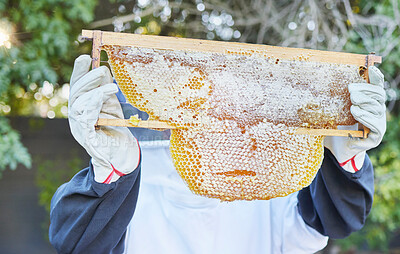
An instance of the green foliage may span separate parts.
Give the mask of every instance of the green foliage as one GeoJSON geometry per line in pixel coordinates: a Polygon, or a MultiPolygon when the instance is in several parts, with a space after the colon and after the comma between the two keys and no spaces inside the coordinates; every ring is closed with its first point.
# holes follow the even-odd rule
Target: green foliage
{"type": "Polygon", "coordinates": [[[27,167],[31,167],[31,159],[27,150],[20,142],[20,135],[16,131],[11,128],[7,119],[3,117],[0,117],[0,177],[2,171],[7,167],[13,170],[15,169],[18,163],[20,163],[27,167]]]}
{"type": "Polygon", "coordinates": [[[40,206],[44,207],[47,213],[47,217],[41,224],[44,239],[48,239],[48,231],[50,220],[50,208],[51,200],[58,187],[64,183],[68,181],[81,169],[83,165],[83,161],[78,157],[76,152],[73,151],[68,155],[61,158],[51,159],[52,160],[45,159],[45,160],[38,157],[34,159],[38,165],[37,168],[37,173],[35,177],[36,186],[38,187],[39,193],[38,202],[40,206]]]}
{"type": "Polygon", "coordinates": [[[64,0],[22,0],[18,1],[2,1],[5,7],[0,11],[1,15],[12,28],[13,32],[11,41],[12,45],[10,49],[3,47],[0,52],[1,64],[0,68],[2,72],[0,75],[1,85],[0,91],[5,91],[11,86],[26,86],[32,83],[41,83],[46,80],[52,83],[68,81],[70,74],[70,66],[73,59],[76,56],[78,48],[74,44],[83,26],[93,19],[94,8],[97,2],[96,0],[72,0],[68,1],[64,0]],[[67,62],[68,68],[63,68],[67,62]]]}
{"type": "Polygon", "coordinates": [[[72,152],[67,158],[64,157],[51,160],[43,160],[39,158],[36,158],[38,165],[36,177],[36,184],[39,189],[39,204],[45,208],[48,213],[50,212],[50,204],[52,197],[59,186],[68,181],[82,168],[83,162],[76,154],[77,153],[72,152]]]}
{"type": "MultiPolygon", "coordinates": [[[[72,68],[73,59],[80,54],[77,40],[82,28],[94,19],[94,9],[98,0],[0,0],[0,31],[10,33],[10,45],[0,45],[0,117],[8,114],[14,109],[8,105],[20,105],[20,99],[15,96],[15,91],[23,88],[26,92],[31,84],[42,85],[44,81],[63,84],[68,81],[72,68]],[[6,104],[8,110],[3,110],[6,104]]],[[[2,133],[0,147],[2,152],[0,156],[0,172],[7,167],[14,169],[18,162],[30,167],[30,160],[26,150],[20,142],[18,134],[10,128],[9,123],[2,117],[1,124],[2,133]]]]}
{"type": "MultiPolygon", "coordinates": [[[[397,107],[394,108],[388,118],[387,130],[382,143],[379,147],[369,153],[375,170],[375,191],[373,207],[364,227],[361,231],[354,233],[346,239],[342,240],[336,242],[346,249],[367,246],[372,249],[384,251],[388,251],[391,238],[400,227],[400,171],[398,170],[400,167],[400,124],[399,105],[397,101],[397,107]]],[[[366,45],[378,44],[383,50],[387,50],[393,47],[383,58],[383,62],[379,67],[385,75],[385,79],[392,82],[392,92],[397,91],[397,98],[400,97],[398,83],[400,63],[400,29],[397,25],[390,35],[384,33],[388,30],[383,29],[371,31],[372,34],[379,31],[383,36],[376,36],[362,40],[359,34],[355,31],[351,32],[350,42],[346,46],[346,50],[355,53],[362,53],[366,45]]],[[[373,14],[377,14],[395,19],[394,18],[394,1],[373,1],[374,5],[369,1],[360,1],[360,8],[366,15],[373,14]]]]}
{"type": "Polygon", "coordinates": [[[400,227],[400,170],[400,141],[399,137],[400,129],[400,117],[391,115],[388,120],[387,132],[379,149],[372,152],[370,156],[375,169],[375,190],[374,201],[371,213],[367,219],[365,227],[360,231],[351,235],[349,238],[337,242],[345,248],[360,246],[367,244],[369,248],[381,250],[388,250],[389,242],[394,234],[400,227]]]}

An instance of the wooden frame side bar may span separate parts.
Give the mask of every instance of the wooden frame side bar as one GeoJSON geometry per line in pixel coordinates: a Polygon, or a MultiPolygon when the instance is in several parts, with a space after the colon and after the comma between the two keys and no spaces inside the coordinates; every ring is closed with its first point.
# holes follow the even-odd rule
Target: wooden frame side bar
{"type": "Polygon", "coordinates": [[[100,67],[100,57],[102,41],[102,36],[103,32],[99,30],[94,30],[96,31],[92,31],[92,44],[93,42],[92,49],[92,69],[94,69],[100,67]]]}

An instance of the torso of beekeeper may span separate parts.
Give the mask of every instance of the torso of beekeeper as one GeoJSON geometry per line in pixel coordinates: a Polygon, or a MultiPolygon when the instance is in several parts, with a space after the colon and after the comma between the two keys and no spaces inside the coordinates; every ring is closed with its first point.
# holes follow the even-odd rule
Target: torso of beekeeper
{"type": "Polygon", "coordinates": [[[328,238],[343,238],[362,228],[371,208],[374,188],[373,177],[373,168],[366,151],[380,144],[386,128],[384,80],[380,71],[375,67],[369,67],[370,83],[362,86],[350,83],[349,90],[352,103],[351,112],[356,120],[371,130],[367,139],[351,139],[344,137],[327,137],[324,142],[325,148],[323,162],[311,185],[287,196],[266,200],[225,202],[192,194],[174,168],[169,150],[169,133],[145,129],[129,129],[125,127],[110,127],[94,128],[98,118],[127,118],[135,114],[143,114],[127,103],[113,80],[109,69],[103,66],[90,71],[91,58],[85,54],[76,59],[71,80],[69,104],[69,121],[72,134],[79,144],[83,146],[92,158],[88,166],[59,188],[53,197],[51,205],[51,223],[49,231],[50,241],[59,253],[149,253],[198,254],[227,253],[234,254],[257,253],[315,253],[326,246],[328,238]]]}

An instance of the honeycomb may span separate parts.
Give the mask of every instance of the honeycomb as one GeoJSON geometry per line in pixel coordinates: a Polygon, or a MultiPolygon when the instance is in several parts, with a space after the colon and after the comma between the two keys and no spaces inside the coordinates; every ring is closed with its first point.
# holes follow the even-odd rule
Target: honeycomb
{"type": "Polygon", "coordinates": [[[323,156],[323,136],[294,135],[297,128],[334,128],[338,125],[353,125],[355,121],[350,112],[350,102],[347,86],[350,82],[364,82],[358,73],[358,66],[311,62],[306,57],[290,60],[278,59],[268,56],[268,52],[242,51],[228,51],[224,54],[162,50],[144,48],[106,45],[102,47],[107,53],[110,66],[119,86],[129,102],[139,109],[147,112],[152,120],[166,122],[178,128],[171,132],[170,150],[175,167],[188,186],[194,193],[224,201],[261,199],[266,200],[295,192],[311,183],[322,162],[323,156]]]}

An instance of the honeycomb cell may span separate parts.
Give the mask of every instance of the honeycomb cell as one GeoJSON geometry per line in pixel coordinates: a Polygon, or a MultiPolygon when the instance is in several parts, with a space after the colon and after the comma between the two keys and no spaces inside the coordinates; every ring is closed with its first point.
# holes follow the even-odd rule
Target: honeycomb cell
{"type": "Polygon", "coordinates": [[[355,123],[350,111],[351,105],[347,85],[352,82],[364,82],[360,76],[358,66],[308,62],[306,56],[300,56],[294,60],[278,59],[265,52],[256,50],[246,51],[229,51],[225,54],[204,53],[149,49],[145,48],[114,46],[104,46],[109,58],[111,68],[119,86],[129,102],[139,109],[147,112],[151,119],[165,122],[180,128],[172,130],[170,150],[175,167],[190,189],[197,194],[226,201],[241,200],[269,199],[290,194],[310,184],[319,168],[323,158],[323,136],[293,135],[299,127],[321,128],[334,128],[338,125],[351,125],[355,123]]]}

